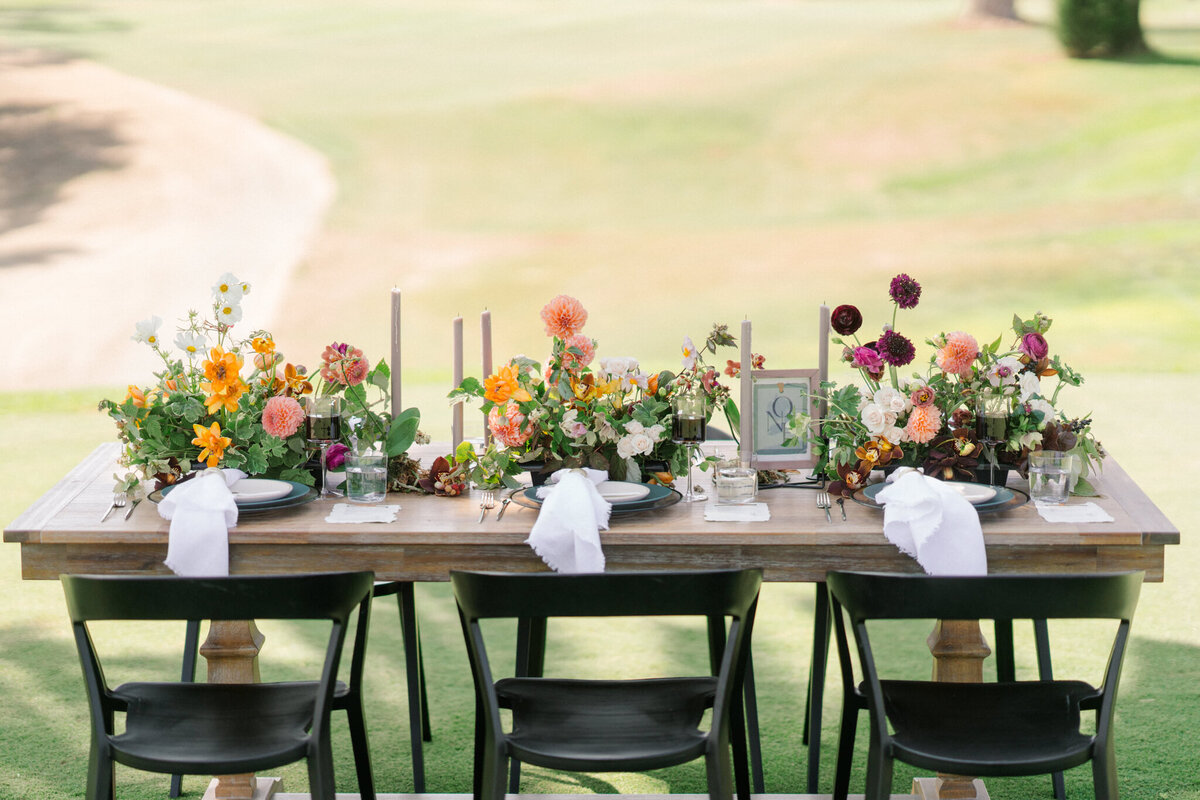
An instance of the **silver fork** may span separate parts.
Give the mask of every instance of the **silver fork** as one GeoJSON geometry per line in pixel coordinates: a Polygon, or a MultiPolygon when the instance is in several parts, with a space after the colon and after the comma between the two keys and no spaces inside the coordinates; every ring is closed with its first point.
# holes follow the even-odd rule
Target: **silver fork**
{"type": "Polygon", "coordinates": [[[122,508],[126,505],[127,499],[125,493],[114,493],[112,503],[101,518],[100,522],[104,522],[114,509],[122,508]]]}
{"type": "Polygon", "coordinates": [[[482,495],[480,506],[481,510],[478,522],[482,523],[488,511],[495,506],[495,493],[491,490],[485,490],[482,495]]]}
{"type": "Polygon", "coordinates": [[[817,507],[824,510],[828,522],[832,523],[832,517],[830,511],[832,505],[828,492],[817,492],[816,501],[817,507]]]}

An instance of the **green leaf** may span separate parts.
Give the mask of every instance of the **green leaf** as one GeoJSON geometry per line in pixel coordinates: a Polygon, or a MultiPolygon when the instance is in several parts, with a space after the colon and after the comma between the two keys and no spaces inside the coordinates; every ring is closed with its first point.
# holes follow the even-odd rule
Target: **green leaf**
{"type": "Polygon", "coordinates": [[[999,349],[1002,343],[1003,339],[1003,333],[995,339],[987,348],[990,353],[994,355],[999,349]]]}
{"type": "Polygon", "coordinates": [[[1091,497],[1098,496],[1098,493],[1091,483],[1081,476],[1076,483],[1072,493],[1079,496],[1086,496],[1091,497]]]}
{"type": "Polygon", "coordinates": [[[386,449],[388,456],[397,456],[407,451],[412,445],[417,433],[420,419],[419,410],[412,408],[402,413],[392,421],[387,438],[386,449]]]}
{"type": "Polygon", "coordinates": [[[446,396],[449,398],[454,398],[460,396],[482,396],[484,388],[481,382],[476,377],[466,377],[459,385],[446,396]]]}
{"type": "Polygon", "coordinates": [[[724,408],[724,412],[727,420],[732,428],[731,432],[736,438],[737,433],[740,429],[740,412],[735,401],[731,397],[726,400],[724,408]]]}

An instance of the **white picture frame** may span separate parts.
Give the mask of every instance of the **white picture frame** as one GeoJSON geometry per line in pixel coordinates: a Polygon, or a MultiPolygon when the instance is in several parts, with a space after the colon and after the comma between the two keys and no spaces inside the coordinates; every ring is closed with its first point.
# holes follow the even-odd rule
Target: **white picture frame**
{"type": "Polygon", "coordinates": [[[750,401],[745,413],[750,413],[749,428],[751,435],[748,449],[750,453],[752,466],[757,469],[802,469],[814,467],[817,461],[813,446],[816,432],[819,428],[821,371],[817,369],[792,369],[788,370],[752,370],[749,374],[750,401]],[[794,435],[788,426],[789,418],[796,413],[809,415],[812,421],[809,436],[800,438],[798,443],[785,446],[784,441],[794,435]]]}

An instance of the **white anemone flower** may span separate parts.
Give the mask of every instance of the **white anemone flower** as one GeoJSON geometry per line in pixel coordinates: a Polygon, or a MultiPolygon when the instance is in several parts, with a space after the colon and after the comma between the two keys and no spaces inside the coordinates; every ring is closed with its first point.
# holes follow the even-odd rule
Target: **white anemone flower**
{"type": "Polygon", "coordinates": [[[223,305],[230,304],[237,304],[249,290],[249,284],[238,280],[233,274],[227,272],[221,276],[211,289],[218,303],[223,305]]]}
{"type": "Polygon", "coordinates": [[[690,337],[685,336],[682,347],[683,358],[681,362],[684,369],[689,370],[694,370],[698,362],[698,351],[690,337]]]}
{"type": "Polygon", "coordinates": [[[191,359],[203,354],[206,342],[203,335],[194,331],[180,331],[175,338],[175,345],[191,359]]]}
{"type": "Polygon", "coordinates": [[[145,343],[155,347],[159,346],[158,328],[161,326],[162,320],[159,316],[153,316],[149,319],[140,321],[135,324],[135,334],[131,339],[136,342],[145,343]]]}
{"type": "Polygon", "coordinates": [[[1020,392],[1019,397],[1020,402],[1026,402],[1035,395],[1040,394],[1040,378],[1036,373],[1027,371],[1021,373],[1018,382],[1020,392]]]}
{"type": "Polygon", "coordinates": [[[232,325],[238,322],[242,319],[242,310],[240,303],[234,302],[229,303],[218,304],[216,309],[218,321],[226,325],[232,325]]]}

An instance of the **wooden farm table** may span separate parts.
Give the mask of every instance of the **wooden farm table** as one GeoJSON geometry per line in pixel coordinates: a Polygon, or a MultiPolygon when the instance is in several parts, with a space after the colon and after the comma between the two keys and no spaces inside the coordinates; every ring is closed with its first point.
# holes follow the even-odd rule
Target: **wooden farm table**
{"type": "MultiPolygon", "coordinates": [[[[540,571],[547,569],[525,542],[537,512],[512,504],[498,523],[494,510],[481,525],[477,497],[388,496],[403,507],[394,524],[326,524],[332,501],[322,500],[272,514],[245,518],[228,534],[232,574],[276,574],[338,570],[374,570],[378,579],[411,582],[446,581],[451,570],[540,571]]],[[[831,569],[919,572],[919,566],[882,537],[882,513],[847,501],[845,522],[835,506],[831,523],[815,505],[813,492],[785,487],[759,493],[772,512],[767,523],[706,523],[702,503],[680,504],[652,513],[616,516],[602,539],[608,570],[761,568],[767,581],[820,582],[831,569]]],[[[62,573],[170,574],[164,563],[169,525],[149,502],[141,503],[126,522],[115,512],[104,524],[98,521],[110,502],[117,444],[103,444],[7,528],[3,541],[21,544],[23,579],[56,579],[62,573]]],[[[1164,579],[1164,546],[1179,543],[1179,532],[1111,457],[1096,484],[1101,496],[1093,500],[1115,518],[1114,523],[1047,524],[1030,504],[1005,513],[981,516],[990,573],[1085,573],[1145,569],[1148,582],[1164,579]]],[[[981,680],[983,659],[989,652],[976,623],[943,623],[931,638],[936,673],[943,679],[981,680]]],[[[211,679],[252,680],[257,662],[245,658],[245,638],[255,633],[212,631],[204,649],[211,679]]],[[[970,786],[945,785],[941,796],[972,796],[970,786]]]]}

